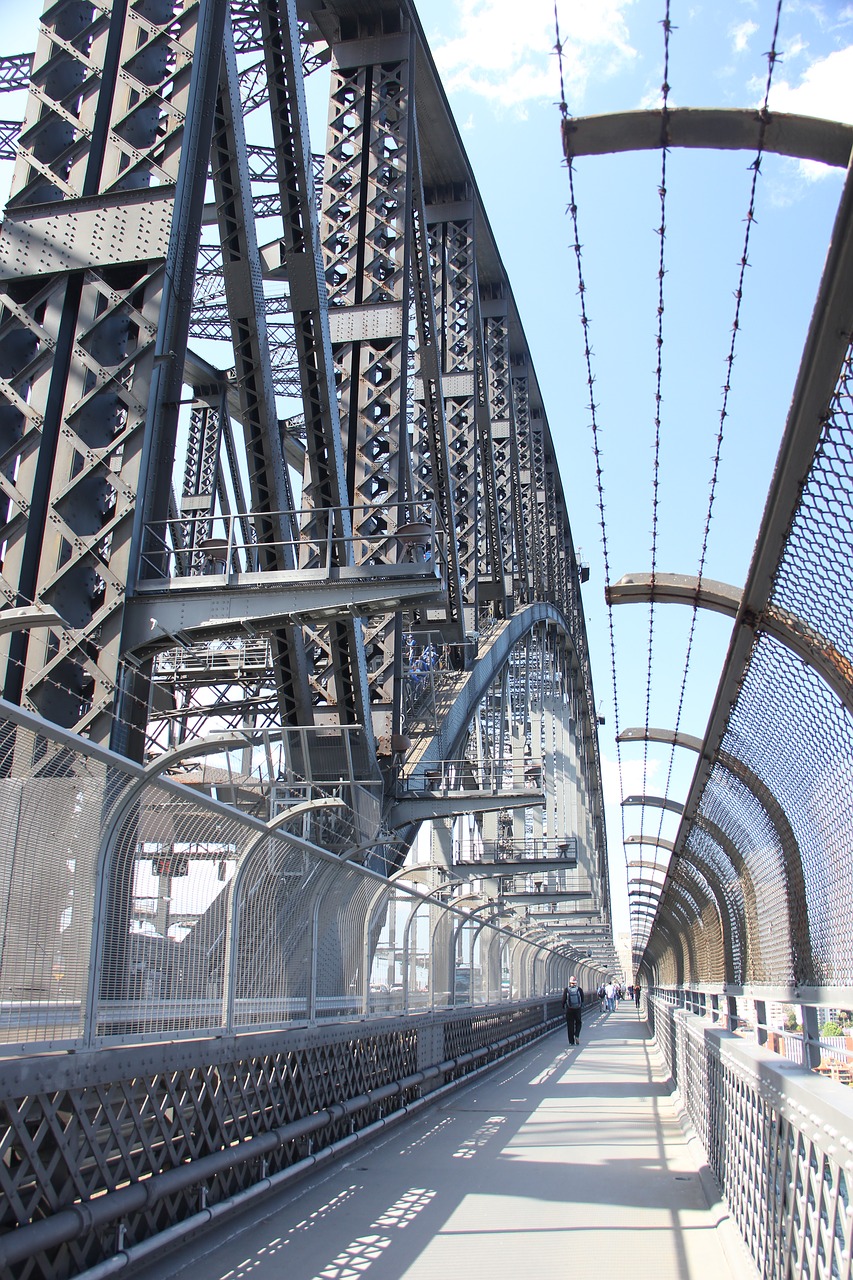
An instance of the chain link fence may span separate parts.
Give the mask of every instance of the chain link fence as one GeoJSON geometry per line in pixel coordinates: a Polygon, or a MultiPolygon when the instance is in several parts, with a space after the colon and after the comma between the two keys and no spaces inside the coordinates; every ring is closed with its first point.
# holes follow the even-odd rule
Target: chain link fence
{"type": "Polygon", "coordinates": [[[569,965],[583,972],[571,947],[552,949],[525,935],[523,924],[498,904],[474,913],[448,905],[449,885],[406,882],[405,871],[392,882],[339,855],[342,845],[356,846],[362,824],[347,791],[303,787],[270,824],[93,746],[6,704],[0,713],[0,1045],[0,1054],[249,1031],[286,1025],[531,999],[563,985],[569,965]]]}
{"type": "Polygon", "coordinates": [[[676,875],[670,877],[643,961],[659,985],[717,981],[804,988],[853,987],[853,858],[853,724],[850,693],[853,681],[853,401],[850,348],[794,505],[794,516],[775,553],[770,590],[760,616],[739,620],[754,631],[722,738],[677,862],[693,864],[691,900],[676,875]],[[711,963],[708,948],[708,907],[731,938],[731,955],[711,963]]]}

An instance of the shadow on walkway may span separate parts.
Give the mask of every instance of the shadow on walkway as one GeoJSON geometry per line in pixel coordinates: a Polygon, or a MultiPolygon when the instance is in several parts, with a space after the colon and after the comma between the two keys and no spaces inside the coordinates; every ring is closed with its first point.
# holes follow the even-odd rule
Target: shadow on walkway
{"type": "Polygon", "coordinates": [[[156,1274],[192,1280],[393,1280],[478,1280],[597,1276],[628,1271],[632,1280],[716,1280],[753,1275],[719,1201],[705,1192],[711,1181],[697,1154],[699,1144],[686,1138],[663,1068],[633,1005],[610,1014],[586,1016],[580,1047],[568,1047],[562,1029],[424,1113],[284,1196],[266,1201],[252,1221],[237,1219],[159,1263],[156,1274]]]}

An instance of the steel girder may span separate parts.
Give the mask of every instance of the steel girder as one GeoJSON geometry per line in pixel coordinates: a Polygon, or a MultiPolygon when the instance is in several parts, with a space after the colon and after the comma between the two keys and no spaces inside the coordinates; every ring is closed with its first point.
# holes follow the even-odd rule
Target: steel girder
{"type": "Polygon", "coordinates": [[[2,586],[7,602],[51,601],[71,629],[13,642],[9,648],[4,689],[56,721],[128,749],[121,696],[133,697],[135,677],[121,669],[121,607],[137,570],[143,518],[167,517],[170,474],[163,465],[173,454],[186,335],[202,208],[203,183],[187,181],[187,174],[206,168],[225,9],[224,2],[149,5],[145,13],[108,4],[90,12],[71,3],[51,6],[41,27],[12,193],[0,245],[2,276],[0,342],[18,352],[3,386],[7,425],[2,483],[6,500],[2,586]]]}
{"type": "Polygon", "coordinates": [[[316,11],[272,0],[226,8],[224,0],[155,0],[142,15],[117,0],[74,29],[81,7],[60,1],[45,18],[10,212],[0,245],[4,282],[0,361],[7,433],[0,486],[6,501],[4,583],[8,603],[53,605],[69,626],[42,630],[9,654],[7,691],[65,725],[140,755],[145,729],[161,748],[220,727],[365,725],[369,777],[392,759],[391,740],[406,729],[407,633],[428,629],[462,674],[482,673],[480,698],[439,725],[441,739],[523,759],[525,740],[512,716],[526,701],[509,666],[496,686],[483,638],[495,622],[532,607],[565,629],[569,640],[538,639],[528,655],[555,668],[538,732],[548,735],[549,769],[577,772],[577,798],[558,780],[551,789],[548,829],[581,830],[590,882],[607,874],[590,670],[571,533],[545,412],[512,296],[414,10],[337,2],[316,11]],[[329,529],[347,550],[333,569],[370,571],[379,537],[394,568],[403,556],[396,532],[429,499],[444,539],[445,599],[357,619],[343,606],[330,621],[306,613],[261,635],[240,627],[213,648],[189,634],[178,649],[139,661],[127,640],[124,603],[202,574],[205,547],[223,514],[242,529],[234,574],[254,544],[262,573],[310,569],[318,540],[329,529]],[[332,62],[331,106],[319,197],[305,123],[302,69],[326,58],[332,62]],[[187,348],[188,336],[229,344],[222,368],[187,348]],[[246,138],[245,123],[268,111],[273,147],[246,138]],[[78,257],[51,250],[37,262],[31,249],[62,233],[78,257]],[[298,391],[301,413],[280,401],[298,391]]]}

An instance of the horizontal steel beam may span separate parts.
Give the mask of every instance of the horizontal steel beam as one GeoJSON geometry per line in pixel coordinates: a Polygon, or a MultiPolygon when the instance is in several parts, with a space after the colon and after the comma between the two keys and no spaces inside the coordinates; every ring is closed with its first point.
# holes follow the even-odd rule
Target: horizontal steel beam
{"type": "Polygon", "coordinates": [[[434,607],[444,599],[444,585],[434,562],[420,566],[409,564],[374,567],[369,571],[361,567],[338,568],[333,579],[326,571],[288,570],[259,573],[216,574],[139,583],[137,594],[126,602],[124,643],[127,651],[148,654],[157,650],[233,634],[243,628],[253,635],[257,630],[270,631],[288,623],[299,625],[300,621],[387,612],[428,602],[434,607]]]}
{"type": "Polygon", "coordinates": [[[542,858],[540,859],[517,859],[511,860],[459,862],[453,863],[454,871],[458,871],[460,867],[464,867],[467,874],[490,876],[526,874],[536,874],[552,870],[575,869],[577,859],[542,858]]]}
{"type": "Polygon", "coordinates": [[[26,631],[41,628],[53,628],[59,630],[68,629],[68,625],[62,617],[53,609],[47,606],[37,605],[9,608],[0,611],[0,636],[16,631],[26,631]]]}
{"type": "Polygon", "coordinates": [[[853,148],[853,126],[839,121],[782,113],[768,113],[765,119],[756,109],[713,109],[680,108],[666,110],[666,135],[662,136],[663,122],[661,110],[633,111],[567,119],[562,126],[566,154],[573,157],[669,147],[723,150],[757,150],[760,142],[762,151],[819,162],[836,167],[847,168],[853,148]]]}
{"type": "Polygon", "coordinates": [[[472,790],[428,792],[421,796],[411,796],[394,804],[388,815],[386,824],[395,829],[434,818],[454,817],[460,815],[532,807],[541,807],[545,801],[544,791],[529,789],[522,792],[514,791],[482,791],[472,790]]]}

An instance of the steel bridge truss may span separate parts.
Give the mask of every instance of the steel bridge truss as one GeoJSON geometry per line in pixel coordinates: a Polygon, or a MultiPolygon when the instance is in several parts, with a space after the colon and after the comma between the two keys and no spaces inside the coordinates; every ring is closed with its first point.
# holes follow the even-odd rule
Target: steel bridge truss
{"type": "Polygon", "coordinates": [[[242,764],[194,767],[193,784],[265,820],[274,820],[279,790],[340,784],[350,807],[348,831],[325,826],[328,848],[386,872],[402,866],[422,822],[431,819],[438,863],[452,866],[461,812],[474,816],[476,859],[502,858],[509,838],[522,860],[556,858],[541,877],[453,874],[458,892],[518,913],[568,938],[575,912],[609,929],[607,870],[596,725],[578,567],[547,418],[506,276],[412,4],[296,6],[294,0],[153,0],[98,5],[62,0],[45,8],[34,56],[0,63],[5,88],[30,85],[0,249],[0,584],[7,611],[36,610],[39,626],[0,629],[3,697],[70,731],[139,761],[210,749],[218,734],[242,736],[242,764]],[[323,145],[310,145],[305,79],[328,77],[328,127],[323,145]],[[455,783],[435,790],[435,767],[455,783]]]}

